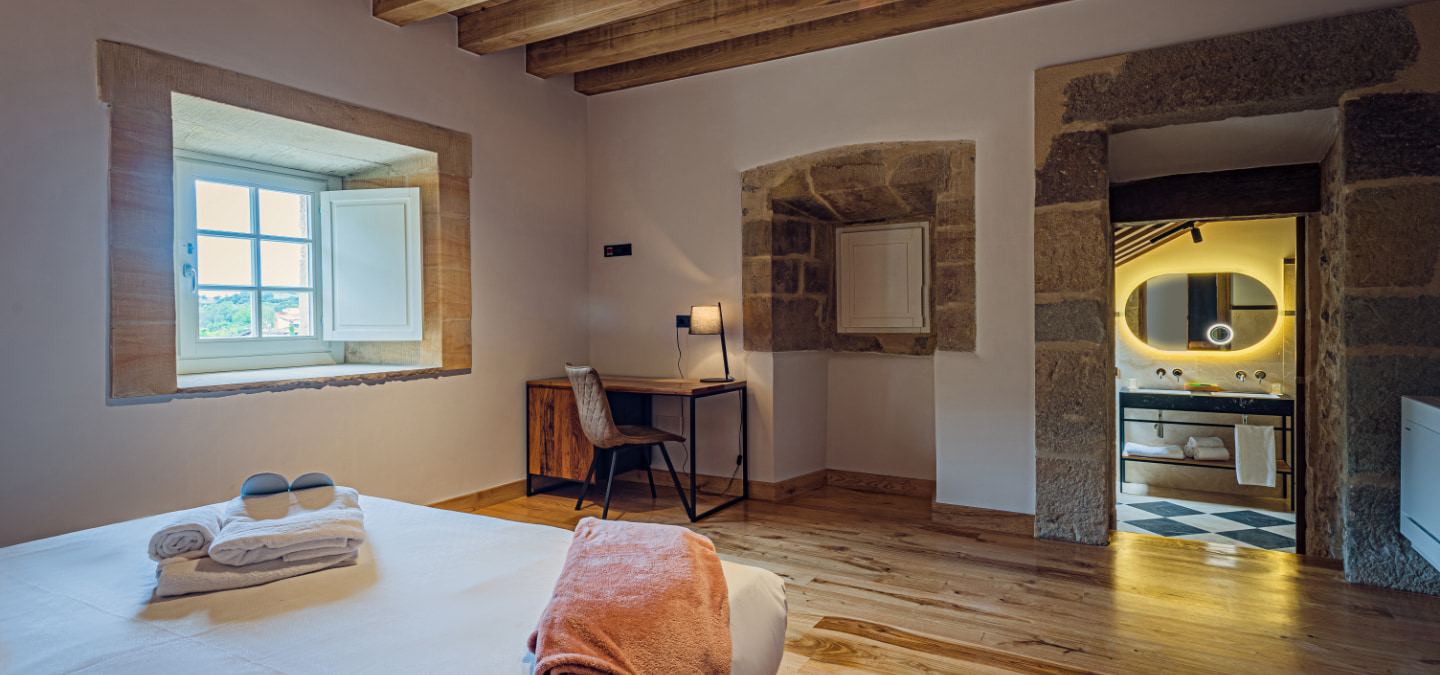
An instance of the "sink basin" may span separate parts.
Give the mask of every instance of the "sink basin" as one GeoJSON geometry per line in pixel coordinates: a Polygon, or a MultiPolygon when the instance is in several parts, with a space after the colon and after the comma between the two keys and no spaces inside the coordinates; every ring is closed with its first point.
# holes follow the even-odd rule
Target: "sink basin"
{"type": "Polygon", "coordinates": [[[1287,397],[1281,395],[1262,393],[1234,392],[1214,392],[1160,389],[1148,389],[1144,388],[1128,389],[1124,390],[1139,393],[1197,396],[1213,396],[1270,399],[1282,399],[1287,397]]]}

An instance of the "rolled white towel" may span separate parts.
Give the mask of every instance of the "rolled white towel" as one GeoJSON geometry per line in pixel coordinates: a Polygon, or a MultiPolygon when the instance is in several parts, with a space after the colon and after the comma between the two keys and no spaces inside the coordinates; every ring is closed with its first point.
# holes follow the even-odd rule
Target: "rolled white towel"
{"type": "Polygon", "coordinates": [[[331,568],[354,565],[358,557],[358,550],[299,562],[276,560],[236,567],[222,564],[209,557],[190,559],[173,559],[162,562],[157,572],[156,596],[167,597],[256,586],[331,568]]]}
{"type": "Polygon", "coordinates": [[[225,504],[224,527],[210,546],[210,557],[223,565],[242,566],[276,560],[292,562],[326,558],[354,551],[363,543],[365,537],[362,512],[359,506],[357,491],[347,487],[318,487],[298,491],[239,498],[225,504]]]}
{"type": "Polygon", "coordinates": [[[1192,449],[1192,457],[1197,460],[1206,461],[1224,461],[1230,459],[1230,454],[1228,450],[1222,446],[1221,447],[1203,446],[1198,446],[1192,449]]]}
{"type": "Polygon", "coordinates": [[[172,523],[155,533],[149,542],[148,553],[151,559],[159,561],[171,558],[194,559],[207,555],[212,542],[221,531],[223,524],[223,504],[212,504],[176,513],[172,523]]]}
{"type": "MultiPolygon", "coordinates": [[[[1212,448],[1224,448],[1224,443],[1219,437],[1189,437],[1184,447],[1184,451],[1187,458],[1198,459],[1197,452],[1197,448],[1205,447],[1212,448]]],[[[1213,452],[1203,453],[1209,456],[1214,456],[1213,452]]]]}
{"type": "Polygon", "coordinates": [[[1124,448],[1124,455],[1154,458],[1175,459],[1185,459],[1185,453],[1178,445],[1154,446],[1148,446],[1131,442],[1126,442],[1124,448]]]}

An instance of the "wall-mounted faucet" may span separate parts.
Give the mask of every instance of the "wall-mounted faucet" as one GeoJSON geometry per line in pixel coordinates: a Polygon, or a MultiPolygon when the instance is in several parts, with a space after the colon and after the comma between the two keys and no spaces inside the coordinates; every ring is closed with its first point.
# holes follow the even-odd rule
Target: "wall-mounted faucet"
{"type": "Polygon", "coordinates": [[[1236,377],[1241,383],[1245,382],[1247,375],[1244,370],[1234,372],[1236,377]]]}
{"type": "Polygon", "coordinates": [[[1166,371],[1163,367],[1161,368],[1157,368],[1156,373],[1158,379],[1163,380],[1166,376],[1166,371]]]}
{"type": "Polygon", "coordinates": [[[1254,376],[1261,385],[1263,385],[1264,381],[1268,375],[1265,371],[1261,370],[1254,371],[1254,376]]]}
{"type": "Polygon", "coordinates": [[[1180,368],[1175,368],[1172,372],[1173,376],[1178,380],[1183,376],[1183,372],[1180,368]]]}

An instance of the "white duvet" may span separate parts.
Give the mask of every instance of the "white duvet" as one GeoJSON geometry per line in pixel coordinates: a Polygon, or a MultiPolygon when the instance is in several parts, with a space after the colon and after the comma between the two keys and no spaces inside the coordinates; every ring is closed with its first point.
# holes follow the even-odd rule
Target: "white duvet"
{"type": "MultiPolygon", "coordinates": [[[[207,675],[226,673],[529,673],[532,663],[525,646],[559,575],[571,535],[569,531],[362,497],[368,539],[355,566],[328,570],[257,587],[167,599],[154,599],[155,565],[145,550],[151,534],[168,522],[165,514],[0,549],[0,673],[177,673],[207,675]]],[[[784,649],[785,609],[783,581],[770,572],[727,562],[735,675],[774,674],[784,649]]]]}

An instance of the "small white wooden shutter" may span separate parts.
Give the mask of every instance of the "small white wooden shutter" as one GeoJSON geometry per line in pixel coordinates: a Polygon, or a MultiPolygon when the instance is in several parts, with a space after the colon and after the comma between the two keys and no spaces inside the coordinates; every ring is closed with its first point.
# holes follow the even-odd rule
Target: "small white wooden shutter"
{"type": "Polygon", "coordinates": [[[416,341],[422,339],[423,317],[420,188],[389,188],[381,189],[330,191],[321,194],[321,241],[323,316],[322,339],[341,341],[416,341]]]}
{"type": "Polygon", "coordinates": [[[838,332],[928,332],[928,258],[926,250],[927,223],[908,224],[837,229],[838,332]]]}

